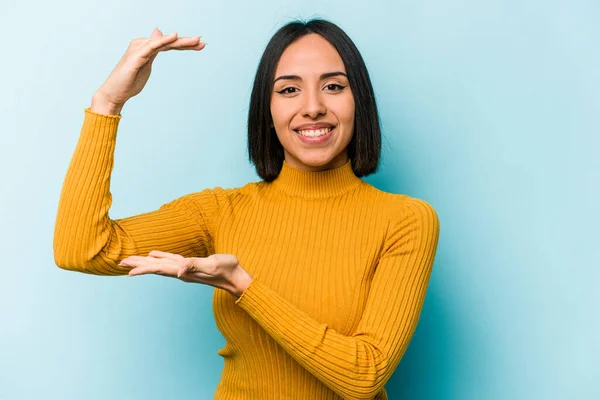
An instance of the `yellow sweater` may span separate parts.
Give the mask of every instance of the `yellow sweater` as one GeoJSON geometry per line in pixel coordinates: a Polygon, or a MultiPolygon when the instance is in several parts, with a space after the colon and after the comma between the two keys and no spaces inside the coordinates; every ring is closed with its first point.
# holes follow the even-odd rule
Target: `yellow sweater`
{"type": "Polygon", "coordinates": [[[355,176],[350,164],[324,172],[305,172],[284,163],[279,177],[271,183],[261,181],[230,189],[207,189],[178,198],[155,211],[127,218],[111,220],[108,215],[112,200],[109,188],[118,126],[121,116],[109,116],[93,113],[88,107],[79,140],[66,176],[59,203],[54,240],[55,263],[62,268],[100,275],[124,275],[130,268],[117,266],[120,260],[132,255],[146,256],[153,249],[194,257],[204,257],[214,253],[235,254],[242,265],[255,279],[237,301],[224,290],[214,288],[213,309],[217,327],[226,339],[226,345],[217,352],[224,358],[224,368],[214,398],[223,400],[324,399],[388,399],[384,387],[403,355],[415,330],[426,294],[439,235],[439,222],[434,209],[424,201],[404,195],[383,192],[355,176]]]}

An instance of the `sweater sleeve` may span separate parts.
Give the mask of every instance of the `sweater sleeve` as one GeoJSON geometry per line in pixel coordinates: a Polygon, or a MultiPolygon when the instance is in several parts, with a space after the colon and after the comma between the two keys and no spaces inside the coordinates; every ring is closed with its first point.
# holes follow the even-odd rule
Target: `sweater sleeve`
{"type": "Polygon", "coordinates": [[[94,113],[86,107],[82,130],[64,181],[58,207],[53,240],[55,264],[64,269],[99,275],[126,275],[131,268],[119,266],[120,260],[132,255],[146,256],[152,249],[189,256],[206,256],[215,252],[211,235],[212,223],[218,211],[218,204],[214,190],[210,189],[184,196],[162,206],[158,210],[122,219],[110,220],[108,212],[113,200],[109,188],[118,126],[121,116],[112,116],[94,113]]]}
{"type": "Polygon", "coordinates": [[[235,302],[266,330],[282,348],[318,379],[345,399],[372,399],[384,386],[391,376],[404,353],[416,328],[425,297],[436,251],[439,234],[439,220],[433,208],[424,201],[407,196],[397,219],[390,223],[384,249],[375,272],[364,312],[355,331],[349,336],[343,335],[314,319],[269,288],[258,277],[235,302]]]}

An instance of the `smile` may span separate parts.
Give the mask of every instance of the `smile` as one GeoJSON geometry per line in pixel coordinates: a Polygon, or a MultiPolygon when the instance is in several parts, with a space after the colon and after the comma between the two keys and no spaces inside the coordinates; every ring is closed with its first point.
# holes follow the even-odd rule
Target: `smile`
{"type": "Polygon", "coordinates": [[[326,142],[332,136],[332,132],[335,131],[335,127],[329,127],[327,128],[318,129],[302,130],[297,130],[295,131],[302,142],[310,144],[314,144],[326,142]]]}
{"type": "Polygon", "coordinates": [[[324,129],[306,130],[297,130],[296,132],[301,135],[303,136],[312,137],[317,137],[325,135],[330,132],[333,128],[322,128],[324,129]]]}

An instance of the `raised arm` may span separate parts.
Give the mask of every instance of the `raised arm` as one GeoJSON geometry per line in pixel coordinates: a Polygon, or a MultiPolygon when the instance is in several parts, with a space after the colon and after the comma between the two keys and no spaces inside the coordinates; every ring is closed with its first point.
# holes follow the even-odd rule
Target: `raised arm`
{"type": "MultiPolygon", "coordinates": [[[[107,79],[93,97],[91,107],[85,110],[85,117],[79,140],[66,175],[59,203],[54,234],[54,256],[56,264],[61,268],[101,275],[115,275],[126,274],[130,268],[117,266],[120,260],[131,255],[145,255],[153,249],[179,253],[186,256],[210,254],[212,245],[209,230],[201,214],[188,212],[192,196],[185,196],[161,207],[156,211],[124,219],[112,220],[107,215],[113,199],[109,189],[118,125],[121,118],[120,113],[126,101],[140,93],[149,79],[153,61],[160,52],[171,50],[202,50],[204,46],[199,37],[179,38],[176,32],[165,36],[156,28],[150,38],[133,39],[127,50],[107,79]]],[[[209,216],[213,210],[208,205],[205,211],[209,216]]],[[[211,198],[210,193],[206,192],[206,197],[211,198]]]]}

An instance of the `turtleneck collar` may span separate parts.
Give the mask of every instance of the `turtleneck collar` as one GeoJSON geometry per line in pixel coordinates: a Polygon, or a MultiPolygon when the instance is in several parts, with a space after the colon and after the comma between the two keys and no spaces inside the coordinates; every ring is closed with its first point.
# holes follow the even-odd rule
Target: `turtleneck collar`
{"type": "Polygon", "coordinates": [[[295,197],[310,198],[324,198],[344,194],[356,188],[363,181],[355,175],[352,169],[351,160],[348,160],[343,166],[323,171],[313,172],[307,171],[293,167],[284,161],[280,173],[276,179],[272,181],[273,187],[287,195],[295,197]]]}

